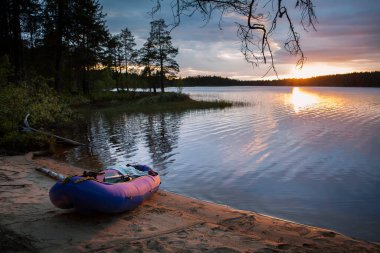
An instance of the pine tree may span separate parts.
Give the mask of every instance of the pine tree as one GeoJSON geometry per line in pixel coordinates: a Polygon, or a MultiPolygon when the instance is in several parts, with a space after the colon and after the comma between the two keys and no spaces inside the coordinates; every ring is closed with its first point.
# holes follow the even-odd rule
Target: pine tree
{"type": "Polygon", "coordinates": [[[121,58],[122,60],[121,50],[122,46],[120,42],[120,37],[119,35],[115,35],[110,37],[106,45],[106,49],[105,56],[103,62],[104,66],[105,65],[112,70],[114,78],[116,79],[116,88],[118,92],[119,90],[119,82],[118,80],[119,72],[121,72],[121,58]]]}
{"type": "Polygon", "coordinates": [[[104,49],[104,45],[108,39],[108,31],[105,26],[105,16],[102,12],[102,8],[98,1],[94,0],[84,0],[80,1],[64,0],[45,0],[44,19],[44,43],[43,52],[54,57],[46,59],[48,69],[54,73],[55,89],[59,92],[63,89],[62,84],[62,68],[67,67],[72,73],[76,73],[80,83],[84,94],[89,94],[90,88],[87,73],[90,69],[100,62],[104,49]]]}
{"type": "MultiPolygon", "coordinates": [[[[152,42],[151,38],[148,38],[141,49],[140,48],[139,53],[138,52],[139,57],[138,61],[140,65],[144,66],[144,69],[142,75],[147,77],[148,81],[150,82],[152,78],[152,71],[154,67],[154,62],[157,56],[156,55],[156,51],[152,42]]],[[[155,82],[152,82],[150,86],[153,88],[154,93],[156,93],[156,86],[155,82]]]]}
{"type": "Polygon", "coordinates": [[[179,65],[174,59],[178,53],[178,49],[173,46],[172,43],[170,33],[167,29],[169,27],[165,23],[163,19],[159,19],[151,22],[151,30],[149,38],[153,46],[154,54],[155,56],[154,61],[155,65],[159,70],[160,82],[161,92],[164,92],[164,80],[167,75],[171,76],[175,76],[175,75],[179,70],[179,65]]]}
{"type": "Polygon", "coordinates": [[[72,26],[72,3],[68,0],[46,0],[46,4],[44,12],[44,36],[45,50],[53,50],[51,52],[54,56],[54,85],[57,92],[59,93],[63,90],[61,79],[62,73],[63,57],[63,53],[67,48],[69,43],[70,29],[72,26]]]}
{"type": "Polygon", "coordinates": [[[25,61],[24,53],[25,49],[24,36],[34,34],[31,28],[36,28],[37,24],[35,22],[35,13],[37,16],[40,4],[37,0],[2,0],[0,3],[0,57],[7,56],[14,69],[13,74],[13,81],[18,83],[24,79],[25,69],[24,59],[25,61]]]}
{"type": "Polygon", "coordinates": [[[70,29],[71,33],[70,40],[71,59],[73,60],[74,66],[73,66],[79,73],[82,85],[83,94],[89,94],[90,88],[87,72],[100,63],[104,53],[104,45],[108,42],[109,33],[105,25],[105,16],[102,12],[102,8],[97,0],[85,0],[81,1],[74,1],[73,7],[72,26],[70,29]]]}
{"type": "MultiPolygon", "coordinates": [[[[133,64],[137,55],[137,51],[134,48],[136,45],[134,37],[130,31],[126,28],[121,31],[120,36],[120,42],[122,46],[123,56],[123,62],[125,69],[125,76],[126,82],[128,82],[128,68],[130,64],[133,64]]],[[[127,83],[127,92],[128,90],[129,92],[129,87],[127,83]]]]}

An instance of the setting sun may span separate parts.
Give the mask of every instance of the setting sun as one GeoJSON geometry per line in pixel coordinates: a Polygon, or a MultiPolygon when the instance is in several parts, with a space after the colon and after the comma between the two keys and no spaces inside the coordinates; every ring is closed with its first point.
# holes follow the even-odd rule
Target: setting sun
{"type": "Polygon", "coordinates": [[[297,87],[293,87],[291,96],[290,101],[294,108],[294,111],[297,113],[301,110],[309,107],[319,102],[319,97],[311,93],[303,91],[299,88],[297,87]]]}

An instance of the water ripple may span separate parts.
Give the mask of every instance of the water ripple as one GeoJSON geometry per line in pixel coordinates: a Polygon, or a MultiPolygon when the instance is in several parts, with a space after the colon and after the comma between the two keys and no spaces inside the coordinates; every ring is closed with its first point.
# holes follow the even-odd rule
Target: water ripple
{"type": "Polygon", "coordinates": [[[380,223],[378,216],[380,204],[376,199],[380,199],[380,135],[380,90],[364,88],[303,88],[295,89],[291,87],[226,87],[222,88],[184,88],[193,98],[209,100],[221,99],[248,102],[251,106],[219,110],[211,110],[180,113],[134,114],[95,111],[89,113],[89,125],[72,138],[88,142],[88,146],[65,151],[61,155],[65,160],[87,168],[99,168],[129,162],[140,162],[155,166],[162,176],[163,188],[194,197],[229,205],[238,208],[257,211],[287,219],[319,226],[327,227],[367,240],[380,240],[380,223]],[[348,224],[355,224],[355,229],[348,224]]]}

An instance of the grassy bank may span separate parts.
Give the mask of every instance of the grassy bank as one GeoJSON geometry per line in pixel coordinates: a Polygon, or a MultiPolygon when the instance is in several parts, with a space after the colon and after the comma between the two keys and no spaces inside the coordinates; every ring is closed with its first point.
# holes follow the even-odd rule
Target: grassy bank
{"type": "Polygon", "coordinates": [[[96,94],[90,97],[90,99],[87,103],[83,103],[81,107],[82,108],[110,109],[119,111],[152,113],[165,111],[182,111],[191,110],[214,109],[222,109],[234,106],[241,106],[245,104],[220,100],[210,101],[198,101],[191,99],[189,95],[181,93],[170,92],[157,94],[146,92],[121,92],[117,93],[113,92],[103,92],[100,94],[96,94]]]}
{"type": "Polygon", "coordinates": [[[88,96],[65,94],[58,95],[55,91],[38,79],[30,84],[17,86],[11,85],[0,87],[0,101],[3,106],[0,110],[0,154],[8,154],[22,152],[26,152],[30,150],[49,149],[54,143],[54,139],[34,132],[21,132],[22,124],[25,115],[30,114],[29,123],[34,128],[53,133],[63,129],[68,129],[85,119],[81,115],[85,114],[87,109],[96,110],[111,110],[116,112],[145,113],[170,112],[177,112],[189,110],[218,109],[222,109],[236,105],[244,105],[225,101],[196,101],[192,99],[186,94],[171,92],[163,93],[135,92],[118,92],[104,91],[92,94],[88,96]]]}

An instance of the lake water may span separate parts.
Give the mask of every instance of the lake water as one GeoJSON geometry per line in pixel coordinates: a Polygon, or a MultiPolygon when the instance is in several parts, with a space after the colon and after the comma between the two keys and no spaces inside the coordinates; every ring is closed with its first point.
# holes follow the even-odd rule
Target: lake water
{"type": "Polygon", "coordinates": [[[359,238],[374,241],[380,241],[380,89],[368,88],[305,88],[283,87],[206,87],[202,88],[184,88],[183,92],[191,94],[194,99],[221,99],[248,102],[248,106],[217,110],[193,111],[180,113],[128,114],[118,110],[100,110],[89,112],[87,129],[73,131],[73,137],[89,145],[66,150],[58,156],[70,163],[90,169],[136,162],[152,165],[161,175],[163,189],[196,198],[226,205],[240,209],[250,210],[306,224],[328,228],[359,238]]]}

